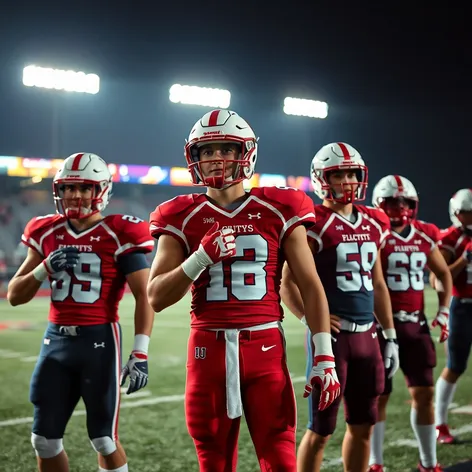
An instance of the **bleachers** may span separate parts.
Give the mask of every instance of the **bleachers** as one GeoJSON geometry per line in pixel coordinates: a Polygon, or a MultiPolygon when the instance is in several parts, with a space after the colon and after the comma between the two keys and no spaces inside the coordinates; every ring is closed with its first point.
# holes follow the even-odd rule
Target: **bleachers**
{"type": "MultiPolygon", "coordinates": [[[[0,225],[0,249],[5,251],[7,266],[16,268],[23,258],[25,254],[24,246],[20,242],[23,231],[29,220],[34,217],[57,213],[49,193],[48,199],[38,198],[39,201],[30,200],[26,202],[25,200],[18,197],[8,198],[8,204],[12,206],[13,215],[10,221],[5,225],[0,225]]],[[[152,207],[147,203],[135,198],[121,198],[113,197],[105,211],[104,214],[129,214],[147,220],[151,211],[155,208],[156,202],[154,202],[152,207]]]]}

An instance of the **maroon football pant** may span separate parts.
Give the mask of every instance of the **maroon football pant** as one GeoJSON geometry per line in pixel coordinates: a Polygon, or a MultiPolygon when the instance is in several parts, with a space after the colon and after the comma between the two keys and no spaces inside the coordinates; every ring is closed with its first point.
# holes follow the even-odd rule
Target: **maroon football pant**
{"type": "MultiPolygon", "coordinates": [[[[292,385],[286,362],[284,337],[278,327],[259,331],[239,331],[239,360],[241,400],[246,420],[259,462],[261,471],[296,472],[296,404],[292,385]]],[[[187,427],[195,445],[201,472],[231,472],[237,470],[237,451],[240,422],[240,417],[231,420],[228,416],[226,378],[226,343],[224,331],[210,331],[191,329],[188,347],[187,374],[185,405],[187,427]]]]}
{"type": "MultiPolygon", "coordinates": [[[[434,374],[433,370],[436,365],[436,353],[434,343],[431,337],[429,328],[425,318],[421,316],[419,322],[401,322],[394,319],[399,349],[399,353],[400,367],[404,374],[406,381],[408,387],[430,387],[434,385],[434,374]]],[[[385,384],[384,395],[391,394],[393,387],[392,379],[386,377],[385,384]]],[[[386,341],[381,332],[382,331],[378,331],[379,342],[382,350],[385,348],[386,341]]]]}
{"type": "MultiPolygon", "coordinates": [[[[320,395],[320,391],[317,387],[308,399],[309,403],[309,420],[307,428],[322,436],[327,436],[334,433],[341,401],[344,401],[344,411],[346,423],[352,425],[375,424],[377,420],[378,399],[384,388],[384,366],[381,352],[379,346],[375,324],[366,332],[352,332],[342,331],[336,334],[332,333],[333,338],[332,345],[336,361],[336,369],[341,388],[341,396],[336,399],[331,406],[319,412],[318,406],[320,395]]],[[[314,347],[309,332],[308,357],[309,362],[308,367],[311,371],[314,347]]]]}

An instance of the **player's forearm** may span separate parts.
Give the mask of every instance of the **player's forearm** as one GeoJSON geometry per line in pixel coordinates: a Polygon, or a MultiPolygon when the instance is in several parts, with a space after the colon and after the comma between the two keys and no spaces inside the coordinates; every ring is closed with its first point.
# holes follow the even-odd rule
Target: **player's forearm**
{"type": "Polygon", "coordinates": [[[42,282],[37,280],[34,276],[32,271],[30,273],[23,275],[14,277],[8,284],[7,297],[9,303],[13,306],[21,305],[27,303],[33,299],[41,286],[42,282]]]}
{"type": "Polygon", "coordinates": [[[327,333],[331,333],[330,320],[329,307],[325,293],[323,288],[320,283],[320,287],[314,287],[310,290],[304,291],[302,294],[305,310],[305,318],[311,333],[314,334],[323,332],[327,333]]]}
{"type": "Polygon", "coordinates": [[[135,298],[135,312],[134,317],[135,331],[135,335],[145,335],[149,337],[151,336],[154,320],[154,312],[150,305],[149,305],[147,297],[144,292],[135,298]]]}
{"type": "Polygon", "coordinates": [[[394,329],[394,324],[390,297],[388,289],[384,282],[378,282],[374,287],[374,309],[375,315],[378,321],[384,330],[390,329],[394,329]]]}
{"type": "Polygon", "coordinates": [[[288,308],[298,319],[302,319],[305,315],[304,308],[304,303],[297,285],[292,279],[284,279],[281,285],[280,292],[281,298],[283,302],[288,308]]]}
{"type": "Polygon", "coordinates": [[[448,270],[443,272],[437,273],[435,274],[436,278],[440,283],[441,290],[437,291],[439,306],[442,307],[449,307],[451,298],[452,287],[453,283],[451,274],[448,270]]]}
{"type": "Polygon", "coordinates": [[[468,263],[468,261],[463,257],[459,257],[455,262],[448,266],[453,280],[467,267],[468,263]]]}
{"type": "Polygon", "coordinates": [[[147,292],[149,304],[157,314],[166,308],[173,305],[183,298],[190,288],[193,282],[185,273],[180,265],[171,271],[163,274],[158,275],[149,282],[147,292]]]}

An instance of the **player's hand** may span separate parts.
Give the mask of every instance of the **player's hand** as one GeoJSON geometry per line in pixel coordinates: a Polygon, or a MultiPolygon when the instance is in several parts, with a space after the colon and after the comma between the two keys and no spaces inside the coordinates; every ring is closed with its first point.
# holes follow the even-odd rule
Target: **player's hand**
{"type": "Polygon", "coordinates": [[[462,256],[469,264],[472,263],[472,242],[469,242],[469,243],[463,253],[462,256]]]}
{"type": "Polygon", "coordinates": [[[433,328],[439,326],[441,331],[439,339],[438,339],[440,343],[444,343],[448,339],[449,333],[449,308],[442,306],[439,309],[437,314],[431,325],[433,328]]]}
{"type": "Polygon", "coordinates": [[[318,407],[320,411],[327,408],[339,397],[341,389],[335,368],[335,359],[331,356],[320,355],[314,357],[314,363],[306,384],[303,396],[306,398],[311,394],[314,387],[318,386],[321,391],[320,399],[318,407]]]}
{"type": "Polygon", "coordinates": [[[67,269],[74,268],[78,264],[79,258],[79,252],[77,248],[73,247],[67,247],[58,249],[49,254],[49,256],[42,262],[45,268],[49,274],[54,274],[63,271],[67,269]]]}
{"type": "Polygon", "coordinates": [[[144,388],[148,382],[148,358],[147,354],[141,352],[133,351],[130,356],[128,361],[124,368],[122,369],[120,386],[122,387],[125,383],[128,376],[129,376],[129,385],[126,394],[130,394],[144,388]]]}
{"type": "Polygon", "coordinates": [[[331,331],[333,331],[335,333],[339,333],[341,329],[341,318],[335,315],[331,314],[330,317],[330,323],[331,331]]]}
{"type": "Polygon", "coordinates": [[[384,362],[385,368],[388,373],[388,378],[392,378],[398,369],[400,364],[399,359],[399,348],[396,337],[396,330],[392,328],[383,330],[383,334],[387,342],[385,347],[384,354],[384,362]]]}
{"type": "Polygon", "coordinates": [[[219,229],[219,225],[217,221],[205,235],[202,240],[197,251],[202,259],[206,259],[206,264],[207,266],[215,264],[225,259],[236,256],[236,248],[234,231],[230,228],[219,229]]]}

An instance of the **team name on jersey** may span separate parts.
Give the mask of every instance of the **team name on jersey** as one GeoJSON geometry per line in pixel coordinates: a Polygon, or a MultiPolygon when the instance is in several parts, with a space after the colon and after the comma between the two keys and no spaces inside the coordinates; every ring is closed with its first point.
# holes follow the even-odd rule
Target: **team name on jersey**
{"type": "Polygon", "coordinates": [[[254,226],[251,224],[247,225],[237,225],[227,226],[223,226],[222,229],[227,229],[227,228],[231,229],[235,232],[237,233],[241,233],[254,232],[254,226]]]}
{"type": "Polygon", "coordinates": [[[419,252],[421,251],[419,246],[417,245],[395,245],[394,248],[394,252],[419,252]]]}
{"type": "Polygon", "coordinates": [[[62,249],[68,247],[73,247],[77,249],[78,249],[79,252],[93,252],[93,246],[91,245],[79,245],[63,244],[59,244],[59,247],[57,248],[62,249]]]}
{"type": "Polygon", "coordinates": [[[370,241],[371,239],[371,235],[367,233],[362,233],[364,234],[343,234],[342,236],[343,242],[370,241]]]}

